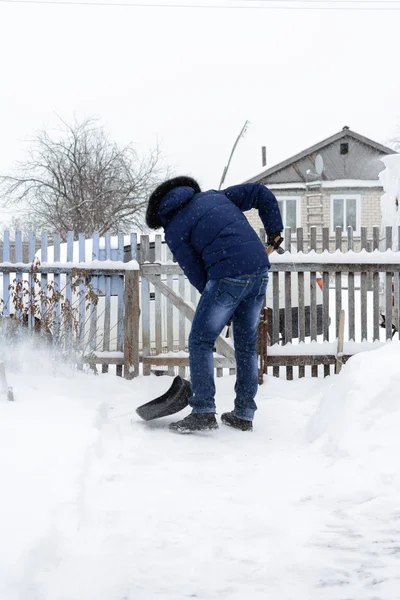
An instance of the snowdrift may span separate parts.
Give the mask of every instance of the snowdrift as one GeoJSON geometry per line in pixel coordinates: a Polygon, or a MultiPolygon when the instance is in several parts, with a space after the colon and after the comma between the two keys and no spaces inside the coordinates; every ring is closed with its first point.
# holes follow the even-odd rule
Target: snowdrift
{"type": "MultiPolygon", "coordinates": [[[[267,377],[259,392],[254,433],[244,434],[223,426],[213,434],[176,436],[165,428],[174,416],[145,424],[134,411],[142,403],[160,395],[170,386],[171,378],[150,376],[127,381],[112,375],[86,375],[58,365],[32,347],[8,362],[8,376],[15,391],[15,403],[0,397],[0,600],[182,600],[186,598],[244,600],[322,600],[399,600],[400,484],[398,472],[400,405],[398,400],[400,344],[393,342],[384,348],[353,356],[337,377],[288,381],[267,377]]],[[[216,379],[218,413],[231,409],[234,396],[234,376],[216,379]]]]}
{"type": "Polygon", "coordinates": [[[331,455],[360,455],[368,449],[381,445],[394,444],[400,449],[400,381],[400,344],[393,341],[376,350],[357,354],[351,358],[338,376],[326,380],[326,388],[319,406],[308,427],[308,431],[310,442],[323,437],[323,448],[331,455]]]}

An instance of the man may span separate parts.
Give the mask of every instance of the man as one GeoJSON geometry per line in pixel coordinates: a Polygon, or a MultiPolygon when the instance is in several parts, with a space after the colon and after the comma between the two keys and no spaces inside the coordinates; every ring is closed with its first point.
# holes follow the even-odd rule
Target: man
{"type": "Polygon", "coordinates": [[[235,388],[234,411],[221,414],[221,422],[242,431],[251,431],[253,418],[257,407],[254,399],[258,388],[258,366],[256,344],[260,312],[264,302],[268,280],[269,260],[263,244],[242,212],[256,208],[268,234],[268,244],[278,247],[282,240],[280,233],[284,228],[276,198],[263,184],[246,184],[234,186],[222,191],[213,190],[201,192],[199,185],[193,178],[183,176],[171,179],[158,186],[150,197],[146,215],[146,223],[150,229],[164,228],[166,242],[188,279],[201,293],[189,338],[189,347],[192,396],[189,403],[192,408],[192,413],[179,422],[169,425],[171,429],[180,433],[217,429],[213,356],[214,343],[228,321],[232,320],[237,374],[235,388]]]}

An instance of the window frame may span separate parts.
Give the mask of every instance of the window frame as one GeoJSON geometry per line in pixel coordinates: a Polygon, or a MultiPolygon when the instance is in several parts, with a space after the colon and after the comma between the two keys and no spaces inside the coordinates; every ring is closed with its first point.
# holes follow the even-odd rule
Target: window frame
{"type": "Polygon", "coordinates": [[[361,218],[362,194],[353,194],[345,193],[343,194],[332,194],[330,197],[330,233],[331,237],[335,236],[336,232],[334,225],[334,200],[344,200],[345,204],[344,209],[344,218],[345,222],[344,226],[342,230],[342,236],[347,238],[347,213],[346,208],[347,200],[356,200],[356,216],[357,228],[353,231],[353,235],[357,237],[361,237],[361,218]]]}
{"type": "Polygon", "coordinates": [[[286,220],[286,200],[296,200],[296,226],[294,231],[292,231],[292,237],[297,235],[297,228],[301,227],[301,205],[302,197],[298,195],[277,195],[276,198],[279,205],[279,201],[284,201],[284,214],[281,214],[283,223],[285,229],[287,226],[285,222],[286,220]]]}

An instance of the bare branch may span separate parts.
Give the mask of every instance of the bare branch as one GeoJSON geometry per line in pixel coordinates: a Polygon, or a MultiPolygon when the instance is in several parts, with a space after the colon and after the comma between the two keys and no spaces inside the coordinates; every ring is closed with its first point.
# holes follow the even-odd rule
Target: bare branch
{"type": "Polygon", "coordinates": [[[70,124],[60,119],[62,127],[56,132],[40,131],[34,139],[26,161],[17,165],[16,174],[0,177],[2,195],[20,206],[25,206],[31,222],[35,223],[36,227],[58,232],[64,240],[68,231],[82,232],[92,236],[94,231],[114,233],[118,231],[125,233],[143,223],[146,204],[149,194],[166,171],[161,165],[161,153],[157,146],[148,157],[139,158],[131,144],[121,148],[109,140],[104,130],[94,118],[70,124]]]}

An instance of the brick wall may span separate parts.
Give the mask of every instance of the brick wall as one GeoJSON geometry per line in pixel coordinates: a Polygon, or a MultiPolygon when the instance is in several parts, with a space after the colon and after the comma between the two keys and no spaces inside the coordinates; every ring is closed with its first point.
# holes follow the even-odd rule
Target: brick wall
{"type": "MultiPolygon", "coordinates": [[[[383,188],[351,188],[344,191],[343,188],[323,189],[323,210],[324,226],[329,228],[331,217],[331,196],[343,193],[347,195],[361,195],[361,227],[368,227],[368,238],[372,238],[372,227],[381,225],[380,199],[383,192],[383,188]]],[[[306,224],[306,201],[305,190],[280,190],[274,189],[273,192],[279,200],[279,197],[296,196],[301,198],[301,221],[299,226],[304,228],[304,238],[307,239],[306,224]]],[[[249,222],[258,233],[263,226],[262,222],[258,215],[258,211],[253,210],[245,213],[249,222]]],[[[359,238],[355,237],[355,248],[359,247],[359,238]]],[[[332,243],[335,236],[331,236],[332,243]]]]}

